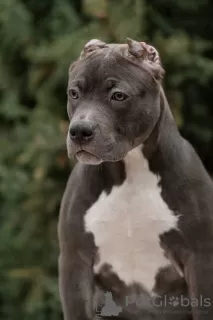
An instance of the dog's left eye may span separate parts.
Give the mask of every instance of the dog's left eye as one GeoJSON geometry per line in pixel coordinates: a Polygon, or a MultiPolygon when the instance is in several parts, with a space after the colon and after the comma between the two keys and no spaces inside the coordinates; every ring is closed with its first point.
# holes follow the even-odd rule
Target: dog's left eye
{"type": "Polygon", "coordinates": [[[115,92],[112,96],[112,100],[122,101],[126,99],[128,96],[125,94],[121,92],[115,92]]]}
{"type": "Polygon", "coordinates": [[[75,90],[71,89],[70,91],[69,89],[69,97],[71,97],[73,99],[78,99],[79,95],[78,97],[78,92],[75,90]]]}

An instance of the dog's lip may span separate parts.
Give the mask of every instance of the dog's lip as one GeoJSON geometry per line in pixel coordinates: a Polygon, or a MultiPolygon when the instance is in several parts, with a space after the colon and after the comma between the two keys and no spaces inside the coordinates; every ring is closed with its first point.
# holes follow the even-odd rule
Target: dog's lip
{"type": "Polygon", "coordinates": [[[87,154],[100,159],[101,158],[92,153],[82,149],[78,151],[77,150],[76,155],[85,154],[87,154]]]}
{"type": "Polygon", "coordinates": [[[99,157],[90,152],[83,150],[78,150],[80,151],[76,152],[75,157],[76,155],[77,160],[85,164],[96,165],[100,164],[102,161],[103,160],[99,157]]]}

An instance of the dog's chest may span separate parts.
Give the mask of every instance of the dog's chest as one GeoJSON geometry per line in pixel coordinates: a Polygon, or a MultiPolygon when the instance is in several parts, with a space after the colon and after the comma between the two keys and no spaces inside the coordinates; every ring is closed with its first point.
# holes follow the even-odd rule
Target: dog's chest
{"type": "Polygon", "coordinates": [[[126,175],[126,179],[122,185],[113,187],[109,196],[104,191],[98,199],[87,212],[85,218],[85,224],[86,230],[94,235],[94,240],[98,250],[99,258],[97,263],[94,267],[95,273],[98,273],[101,267],[105,264],[112,266],[112,269],[127,285],[136,282],[141,284],[151,291],[155,282],[155,276],[159,268],[168,264],[169,262],[165,257],[159,242],[159,235],[171,229],[176,227],[176,218],[162,199],[157,177],[148,168],[147,162],[143,157],[142,151],[138,148],[129,153],[125,159],[126,175]]]}

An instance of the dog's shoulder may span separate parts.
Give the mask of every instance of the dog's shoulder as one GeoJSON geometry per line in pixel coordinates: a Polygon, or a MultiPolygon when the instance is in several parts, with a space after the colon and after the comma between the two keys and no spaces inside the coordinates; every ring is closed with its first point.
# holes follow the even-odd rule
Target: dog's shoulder
{"type": "Polygon", "coordinates": [[[162,144],[159,152],[152,163],[152,169],[160,175],[160,183],[162,190],[162,197],[169,207],[178,217],[178,226],[179,228],[187,238],[187,240],[192,246],[196,245],[197,234],[201,241],[201,236],[212,239],[213,213],[213,183],[211,178],[205,168],[196,151],[189,142],[179,135],[174,141],[173,137],[167,137],[167,144],[162,144]]]}
{"type": "MultiPolygon", "coordinates": [[[[86,209],[86,207],[90,205],[90,201],[92,203],[93,198],[97,192],[98,173],[95,167],[91,166],[87,166],[78,162],[73,168],[66,185],[66,187],[62,198],[60,210],[60,216],[66,217],[66,219],[69,219],[69,216],[74,216],[72,215],[78,214],[86,209]]],[[[100,190],[101,188],[100,184],[99,182],[100,190]]]]}
{"type": "MultiPolygon", "coordinates": [[[[213,182],[206,170],[196,151],[189,142],[180,135],[178,133],[170,135],[167,132],[164,136],[155,155],[149,164],[152,171],[160,176],[160,182],[162,189],[162,194],[165,199],[173,209],[175,212],[181,205],[181,211],[192,211],[192,206],[196,199],[197,204],[203,200],[204,202],[213,204],[213,182]]],[[[196,205],[196,211],[200,207],[196,205]]]]}

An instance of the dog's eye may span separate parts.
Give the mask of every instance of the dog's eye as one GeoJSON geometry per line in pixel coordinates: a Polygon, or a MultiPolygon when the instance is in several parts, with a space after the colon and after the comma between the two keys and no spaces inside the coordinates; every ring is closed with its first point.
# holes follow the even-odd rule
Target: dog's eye
{"type": "Polygon", "coordinates": [[[69,96],[73,99],[78,99],[79,95],[78,97],[78,92],[75,90],[71,89],[70,91],[69,89],[69,96]]]}
{"type": "Polygon", "coordinates": [[[125,100],[128,96],[125,94],[121,92],[116,92],[112,95],[112,99],[114,100],[121,101],[125,100]]]}

